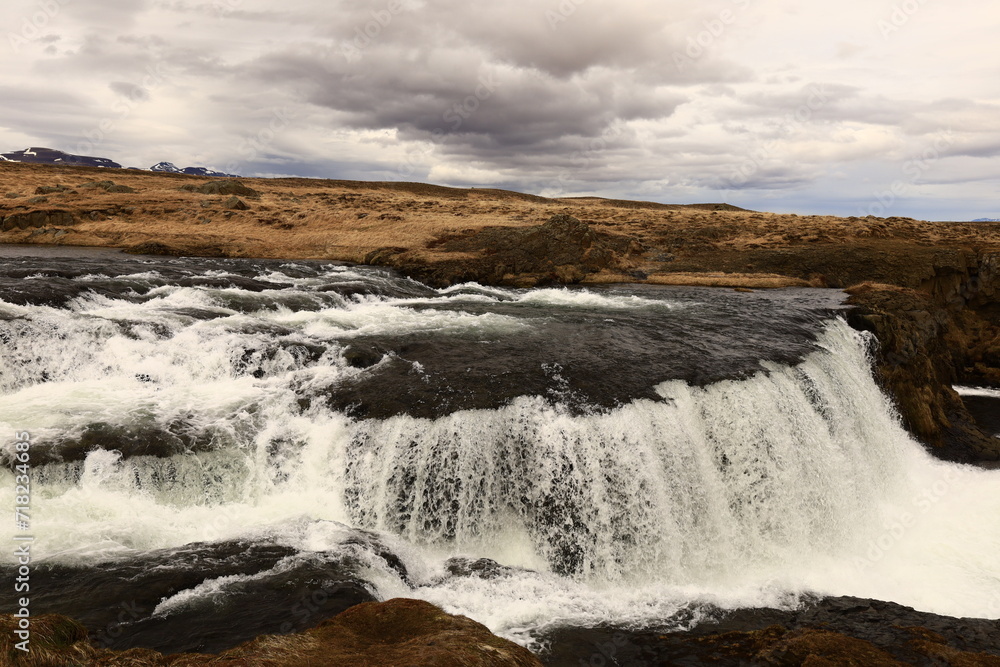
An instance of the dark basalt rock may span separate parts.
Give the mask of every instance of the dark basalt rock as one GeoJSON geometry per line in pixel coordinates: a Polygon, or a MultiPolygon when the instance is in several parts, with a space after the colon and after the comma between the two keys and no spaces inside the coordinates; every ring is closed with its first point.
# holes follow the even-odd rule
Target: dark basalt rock
{"type": "Polygon", "coordinates": [[[483,558],[474,560],[467,558],[455,557],[447,560],[445,564],[446,571],[451,575],[457,577],[474,577],[489,580],[501,578],[520,570],[511,567],[502,565],[491,559],[483,558]]]}
{"type": "Polygon", "coordinates": [[[353,343],[342,350],[342,355],[349,366],[356,368],[368,368],[375,365],[381,361],[385,354],[385,352],[376,346],[359,343],[353,343]]]}
{"type": "MultiPolygon", "coordinates": [[[[123,425],[100,422],[89,424],[78,435],[48,442],[40,439],[32,452],[32,464],[38,466],[56,462],[72,462],[84,460],[89,452],[99,449],[120,452],[124,459],[140,456],[163,458],[190,452],[207,451],[218,445],[212,432],[201,431],[193,425],[182,420],[177,420],[164,426],[152,423],[123,425]]],[[[0,461],[6,462],[6,455],[0,455],[0,461]]]]}
{"type": "Polygon", "coordinates": [[[78,623],[63,616],[49,615],[32,617],[31,653],[25,661],[14,648],[17,619],[11,615],[0,615],[0,654],[10,659],[12,665],[54,665],[85,664],[94,667],[126,665],[133,667],[191,667],[210,665],[233,667],[255,665],[274,667],[386,667],[541,667],[541,662],[526,649],[494,635],[484,626],[463,616],[453,616],[422,600],[394,599],[384,602],[370,602],[359,604],[301,634],[275,636],[266,635],[218,655],[189,654],[165,655],[152,650],[137,649],[121,652],[98,647],[88,641],[86,629],[78,623]]]}
{"type": "MultiPolygon", "coordinates": [[[[189,651],[217,653],[264,634],[300,632],[361,603],[376,600],[362,575],[371,557],[379,558],[405,578],[406,570],[399,558],[373,534],[362,531],[352,531],[340,549],[307,557],[293,548],[274,543],[239,540],[190,544],[183,547],[143,553],[124,560],[109,561],[96,568],[42,563],[33,568],[31,605],[32,615],[71,613],[90,632],[90,640],[98,646],[122,650],[144,648],[170,653],[189,651]],[[182,600],[167,613],[153,614],[160,603],[180,594],[182,600]]],[[[3,602],[0,612],[12,611],[13,603],[3,602]]]]}
{"type": "Polygon", "coordinates": [[[550,667],[576,667],[581,664],[660,665],[875,665],[1000,665],[1000,621],[959,619],[915,611],[910,608],[888,602],[842,597],[812,602],[800,610],[750,609],[716,613],[714,618],[686,632],[646,630],[642,631],[611,627],[557,629],[540,638],[548,646],[540,658],[550,667]]]}
{"type": "Polygon", "coordinates": [[[884,389],[894,401],[908,430],[927,445],[935,455],[948,460],[964,462],[1000,460],[1000,441],[980,427],[952,386],[958,383],[991,384],[999,370],[993,355],[1000,337],[1000,329],[978,314],[975,309],[949,306],[942,295],[934,296],[927,292],[883,285],[862,284],[848,290],[852,295],[849,302],[857,308],[849,317],[849,322],[855,329],[872,331],[878,340],[875,355],[877,375],[884,389]]]}

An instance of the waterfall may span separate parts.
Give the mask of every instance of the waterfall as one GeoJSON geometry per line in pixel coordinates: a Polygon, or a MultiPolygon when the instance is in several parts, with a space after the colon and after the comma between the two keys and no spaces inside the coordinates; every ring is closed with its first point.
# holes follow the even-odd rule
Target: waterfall
{"type": "MultiPolygon", "coordinates": [[[[30,431],[42,461],[33,471],[33,518],[39,559],[88,566],[152,550],[225,539],[268,539],[311,554],[343,549],[351,530],[373,531],[405,562],[408,578],[373,561],[368,575],[381,596],[421,596],[513,636],[558,621],[659,623],[691,605],[790,605],[802,594],[852,595],[893,600],[931,612],[999,618],[1000,489],[998,473],[933,460],[909,437],[871,375],[871,340],[836,317],[818,325],[810,350],[796,362],[764,361],[753,374],[696,385],[680,379],[660,381],[643,396],[608,407],[569,406],[558,393],[522,395],[496,407],[456,410],[432,418],[401,414],[378,419],[353,416],[326,401],[332,390],[369,372],[344,360],[344,345],[381,325],[397,335],[515,337],[532,325],[506,311],[477,313],[472,305],[486,303],[601,309],[611,317],[649,305],[629,297],[471,289],[440,292],[449,309],[415,307],[427,295],[329,297],[308,309],[283,306],[290,297],[215,288],[155,286],[140,300],[87,293],[61,308],[0,303],[0,432],[30,431]],[[456,556],[493,559],[507,568],[499,578],[448,577],[444,560],[456,556]]],[[[13,506],[13,476],[0,470],[0,503],[13,506]]],[[[684,306],[659,304],[656,317],[676,318],[684,306]]],[[[416,385],[425,381],[415,361],[405,377],[416,385]]],[[[0,539],[10,543],[12,528],[3,524],[0,539]]],[[[229,580],[197,589],[218,592],[229,580]]]]}

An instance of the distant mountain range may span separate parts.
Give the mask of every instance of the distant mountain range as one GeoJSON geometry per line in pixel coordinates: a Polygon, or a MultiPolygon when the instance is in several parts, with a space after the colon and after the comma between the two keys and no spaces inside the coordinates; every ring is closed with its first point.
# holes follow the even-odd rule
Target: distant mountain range
{"type": "Polygon", "coordinates": [[[169,162],[161,162],[147,169],[147,171],[173,173],[181,173],[190,175],[220,177],[236,177],[237,175],[220,172],[202,167],[186,167],[182,169],[169,162]]]}
{"type": "Polygon", "coordinates": [[[979,218],[981,219],[976,219],[972,221],[974,222],[1000,222],[1000,219],[994,218],[979,218]]]}
{"type": "Polygon", "coordinates": [[[121,168],[121,165],[109,159],[97,157],[79,156],[52,149],[39,147],[33,147],[20,151],[0,154],[5,161],[42,164],[85,166],[112,168],[121,168]]]}
{"type": "MultiPolygon", "coordinates": [[[[40,147],[32,147],[24,150],[5,153],[0,154],[0,161],[56,165],[87,166],[109,168],[123,168],[120,164],[106,158],[74,155],[53,149],[40,147]]],[[[191,167],[179,168],[170,162],[161,162],[147,169],[131,167],[128,169],[157,172],[185,174],[191,175],[217,177],[235,177],[237,175],[220,172],[203,167],[191,167]]]]}

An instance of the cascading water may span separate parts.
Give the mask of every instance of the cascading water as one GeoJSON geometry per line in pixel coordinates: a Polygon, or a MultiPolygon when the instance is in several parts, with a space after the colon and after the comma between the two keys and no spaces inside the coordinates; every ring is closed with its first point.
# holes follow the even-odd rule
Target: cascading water
{"type": "MultiPolygon", "coordinates": [[[[134,620],[133,644],[144,645],[143,628],[226,598],[265,605],[252,591],[263,580],[295,581],[302,591],[332,561],[360,582],[357,595],[421,597],[485,623],[495,631],[526,643],[545,626],[610,622],[666,627],[688,624],[700,606],[790,606],[803,594],[853,595],[891,600],[942,614],[1000,618],[1000,488],[997,473],[934,461],[908,437],[870,375],[869,340],[836,317],[840,295],[819,289],[748,294],[702,289],[501,290],[470,285],[438,291],[375,270],[316,264],[206,260],[116,260],[12,260],[0,282],[0,432],[9,458],[15,430],[32,435],[34,554],[68,590],[89,576],[106,578],[120,600],[135,594],[123,573],[156,562],[176,576],[134,620]],[[466,576],[453,558],[492,558],[491,576],[466,576]]],[[[48,601],[49,609],[89,619],[86,595],[65,593],[48,601]]],[[[13,475],[4,469],[0,502],[13,506],[13,475]]]]}

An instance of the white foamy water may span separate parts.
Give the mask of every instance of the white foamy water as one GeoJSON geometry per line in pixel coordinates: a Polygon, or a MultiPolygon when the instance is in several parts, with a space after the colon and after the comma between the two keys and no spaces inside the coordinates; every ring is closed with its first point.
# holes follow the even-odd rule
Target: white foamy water
{"type": "Polygon", "coordinates": [[[1000,398],[1000,390],[982,387],[974,387],[956,386],[952,388],[961,396],[986,397],[1000,398]]]}
{"type": "MultiPolygon", "coordinates": [[[[658,623],[691,606],[792,606],[801,594],[852,595],[896,601],[922,610],[958,616],[1000,618],[1000,473],[934,461],[905,433],[871,376],[865,338],[838,320],[827,325],[817,350],[793,368],[773,364],[751,378],[696,387],[675,380],[656,387],[661,400],[639,400],[599,413],[577,415],[538,397],[523,396],[498,409],[460,411],[432,420],[401,415],[380,421],[351,419],[316,401],[302,409],[297,399],[362,372],[343,363],[335,345],[317,358],[302,352],[312,342],[375,334],[487,332],[498,337],[516,334],[526,324],[508,315],[416,308],[422,300],[359,298],[307,311],[275,304],[273,295],[239,294],[236,310],[233,290],[167,287],[143,304],[97,296],[76,299],[69,309],[2,307],[11,316],[32,315],[6,323],[19,334],[0,355],[0,432],[29,431],[38,440],[76,433],[93,422],[144,424],[209,436],[206,447],[163,458],[94,450],[81,461],[48,464],[33,471],[32,517],[37,557],[82,565],[147,550],[239,537],[264,537],[299,549],[302,557],[357,548],[346,543],[351,527],[374,530],[406,565],[410,581],[371,558],[365,576],[381,597],[417,596],[479,620],[495,631],[526,643],[531,630],[566,623],[658,623]],[[496,579],[445,576],[444,560],[451,557],[488,558],[515,569],[496,579]],[[183,308],[212,309],[212,319],[192,319],[183,308]],[[235,361],[259,373],[233,373],[235,361]]],[[[640,299],[551,290],[523,293],[465,286],[443,297],[518,301],[555,308],[671,308],[640,299]]],[[[167,613],[193,596],[214,595],[239,582],[239,576],[212,580],[162,602],[157,613],[167,613]]],[[[13,478],[3,470],[0,505],[13,506],[13,478]]],[[[11,542],[10,522],[0,525],[0,540],[11,542]]]]}

